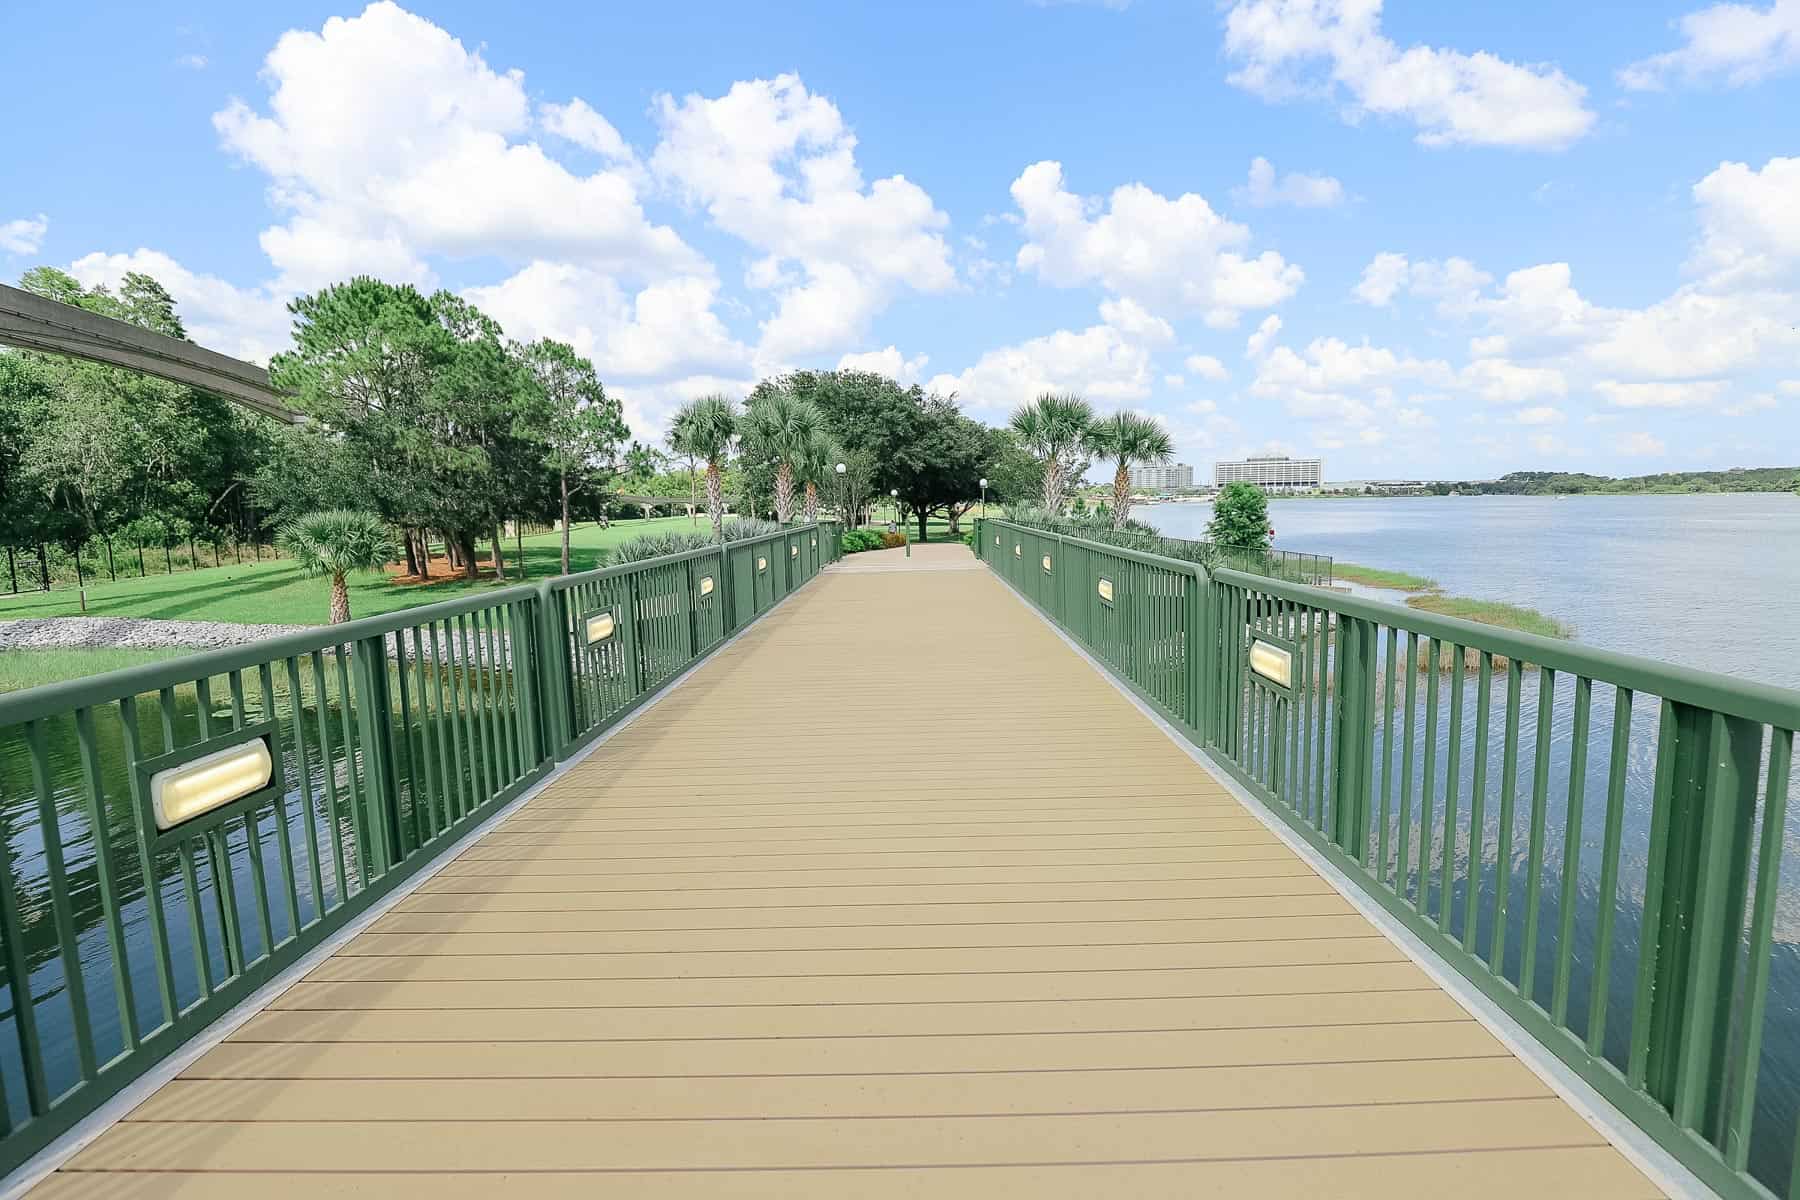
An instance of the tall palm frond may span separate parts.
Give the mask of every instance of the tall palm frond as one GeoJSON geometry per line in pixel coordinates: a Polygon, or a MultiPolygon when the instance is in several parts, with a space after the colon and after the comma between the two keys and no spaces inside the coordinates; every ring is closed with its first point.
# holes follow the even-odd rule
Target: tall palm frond
{"type": "Polygon", "coordinates": [[[1128,516],[1131,467],[1139,465],[1160,465],[1168,463],[1174,455],[1174,445],[1166,429],[1155,419],[1127,411],[1122,411],[1094,423],[1089,432],[1089,444],[1096,454],[1117,464],[1113,484],[1112,524],[1114,529],[1122,529],[1128,516]]]}

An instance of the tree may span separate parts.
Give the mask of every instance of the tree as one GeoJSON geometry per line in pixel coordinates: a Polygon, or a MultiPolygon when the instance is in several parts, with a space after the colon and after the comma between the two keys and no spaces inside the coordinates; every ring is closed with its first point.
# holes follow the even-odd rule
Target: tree
{"type": "Polygon", "coordinates": [[[1003,504],[1040,504],[1043,495],[1044,475],[1043,464],[1032,454],[1020,445],[1016,434],[1010,428],[996,431],[997,457],[988,472],[990,496],[1003,504]]]}
{"type": "Polygon", "coordinates": [[[704,463],[708,509],[713,525],[716,540],[723,541],[723,467],[738,435],[740,415],[734,402],[721,394],[710,394],[681,407],[674,417],[668,437],[671,445],[678,452],[704,463]]]}
{"type": "Polygon", "coordinates": [[[790,390],[777,388],[763,392],[750,403],[743,421],[743,440],[756,458],[769,460],[774,466],[774,495],[776,518],[782,524],[790,523],[793,515],[797,461],[805,455],[809,442],[823,432],[823,419],[819,409],[809,400],[798,396],[790,390]]]}
{"type": "Polygon", "coordinates": [[[954,534],[961,515],[980,498],[980,480],[1000,451],[996,432],[964,416],[953,400],[934,396],[922,403],[915,440],[898,452],[889,466],[892,484],[918,523],[920,541],[926,540],[929,516],[943,512],[954,534]]]}
{"type": "Polygon", "coordinates": [[[841,460],[841,453],[820,424],[820,428],[808,438],[795,462],[796,475],[804,489],[803,518],[808,524],[817,520],[821,487],[827,486],[835,471],[835,463],[841,460]]]}
{"type": "Polygon", "coordinates": [[[1207,530],[1209,539],[1221,546],[1260,550],[1268,546],[1271,536],[1269,524],[1267,497],[1261,489],[1251,483],[1235,482],[1226,485],[1214,500],[1213,515],[1207,530]]]}
{"type": "Polygon", "coordinates": [[[627,432],[618,400],[607,395],[590,361],[577,355],[572,346],[546,338],[513,349],[527,373],[531,393],[523,415],[523,427],[541,447],[543,465],[556,476],[561,515],[561,573],[570,573],[571,496],[590,484],[596,467],[610,459],[627,432]]]}
{"type": "Polygon", "coordinates": [[[389,525],[375,514],[350,510],[329,510],[305,515],[283,528],[278,538],[283,551],[291,556],[304,574],[331,579],[330,624],[337,624],[350,620],[347,574],[376,572],[398,556],[398,546],[389,525]]]}
{"type": "Polygon", "coordinates": [[[1068,485],[1085,471],[1089,431],[1094,419],[1092,408],[1085,399],[1072,394],[1044,393],[1012,414],[1010,427],[1022,446],[1037,457],[1043,468],[1043,503],[1048,514],[1053,517],[1061,513],[1068,485]]]}
{"type": "Polygon", "coordinates": [[[1112,493],[1112,523],[1114,529],[1122,529],[1129,515],[1130,468],[1139,465],[1160,465],[1168,463],[1173,458],[1174,446],[1168,433],[1157,420],[1127,411],[1122,411],[1093,424],[1089,434],[1089,443],[1098,456],[1116,463],[1112,493]]]}

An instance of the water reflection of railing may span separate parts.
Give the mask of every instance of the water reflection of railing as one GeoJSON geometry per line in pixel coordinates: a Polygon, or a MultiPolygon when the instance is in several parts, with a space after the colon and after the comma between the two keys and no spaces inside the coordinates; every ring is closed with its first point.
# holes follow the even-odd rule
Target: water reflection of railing
{"type": "Polygon", "coordinates": [[[1172,720],[1276,814],[1706,1183],[1729,1196],[1791,1194],[1800,1098],[1800,953],[1774,936],[1778,911],[1796,902],[1796,863],[1783,864],[1786,815],[1800,800],[1790,766],[1800,693],[1384,605],[1224,567],[1213,568],[1001,521],[981,523],[975,547],[992,568],[1172,720]]]}
{"type": "Polygon", "coordinates": [[[0,697],[0,999],[0,1174],[14,1167],[337,930],[596,735],[837,557],[835,527],[809,524],[707,550],[597,571],[0,697]],[[243,745],[260,738],[274,760],[271,783],[210,815],[159,831],[146,789],[151,768],[215,747],[243,745]],[[608,635],[589,641],[589,618],[608,635]]]}

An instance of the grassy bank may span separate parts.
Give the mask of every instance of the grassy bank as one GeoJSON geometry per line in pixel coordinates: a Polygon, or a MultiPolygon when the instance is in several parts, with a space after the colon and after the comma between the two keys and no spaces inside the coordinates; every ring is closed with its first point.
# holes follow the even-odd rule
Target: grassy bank
{"type": "Polygon", "coordinates": [[[1550,638],[1567,639],[1573,632],[1569,626],[1534,609],[1493,601],[1486,601],[1429,592],[1410,596],[1405,600],[1408,606],[1424,611],[1550,638]]]}
{"type": "Polygon", "coordinates": [[[1341,562],[1334,563],[1334,575],[1337,580],[1375,588],[1410,593],[1404,601],[1408,606],[1419,610],[1546,637],[1566,639],[1573,633],[1569,626],[1534,609],[1505,603],[1444,594],[1437,580],[1410,573],[1341,562]]]}
{"type": "Polygon", "coordinates": [[[0,652],[0,693],[16,691],[49,683],[88,676],[162,660],[196,652],[182,648],[128,649],[80,648],[76,649],[17,649],[0,652]]]}
{"type": "MultiPolygon", "coordinates": [[[[329,598],[329,581],[304,577],[290,560],[273,560],[93,584],[87,590],[87,615],[254,623],[319,624],[327,618],[329,598]]],[[[354,577],[350,580],[351,613],[359,618],[452,599],[500,586],[489,570],[480,580],[446,579],[425,584],[399,586],[380,576],[354,577]]],[[[610,548],[649,531],[706,527],[703,515],[698,526],[682,517],[616,522],[604,529],[590,523],[572,530],[571,567],[578,571],[602,566],[610,548]]],[[[82,615],[77,592],[73,588],[0,596],[0,619],[82,615]]],[[[540,579],[559,571],[560,535],[553,532],[524,538],[526,578],[540,579]]],[[[505,545],[510,584],[517,582],[514,542],[505,545]]]]}
{"type": "Polygon", "coordinates": [[[1441,587],[1434,579],[1405,572],[1365,566],[1335,560],[1333,567],[1333,575],[1336,580],[1371,587],[1410,592],[1436,591],[1441,587]]]}

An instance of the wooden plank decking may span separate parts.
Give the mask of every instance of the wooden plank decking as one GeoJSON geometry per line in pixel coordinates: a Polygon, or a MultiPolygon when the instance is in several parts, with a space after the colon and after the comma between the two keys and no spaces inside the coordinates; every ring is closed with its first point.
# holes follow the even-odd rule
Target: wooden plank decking
{"type": "Polygon", "coordinates": [[[69,1162],[36,1193],[64,1196],[807,1196],[1654,1196],[1645,1178],[959,547],[918,547],[914,557],[861,555],[809,587],[69,1162]]]}

